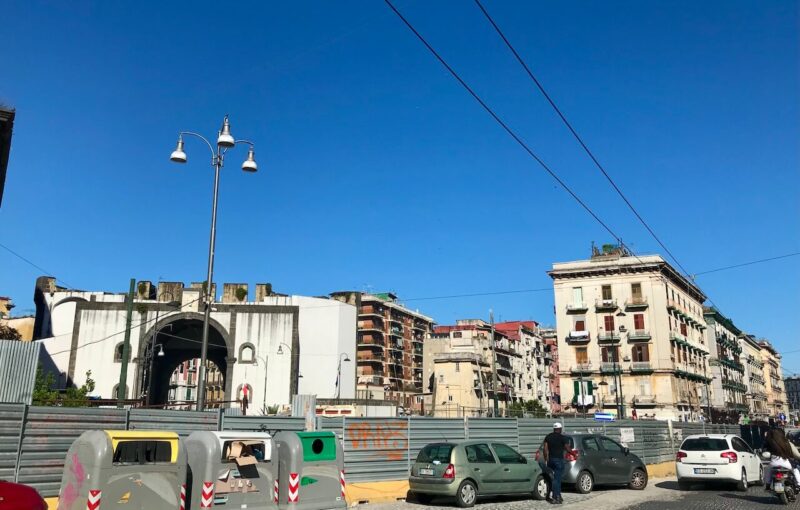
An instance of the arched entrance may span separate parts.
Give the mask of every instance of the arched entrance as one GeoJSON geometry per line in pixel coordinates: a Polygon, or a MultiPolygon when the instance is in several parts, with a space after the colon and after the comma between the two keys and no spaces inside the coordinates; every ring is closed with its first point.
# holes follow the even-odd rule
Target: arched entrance
{"type": "MultiPolygon", "coordinates": [[[[197,398],[199,369],[199,360],[201,353],[203,318],[202,314],[191,312],[186,312],[168,316],[156,323],[146,335],[140,352],[142,391],[148,406],[168,406],[171,402],[182,404],[170,407],[187,407],[197,398]]],[[[206,399],[208,407],[223,407],[218,402],[227,400],[226,396],[231,394],[229,374],[234,360],[233,347],[225,329],[218,322],[211,320],[209,324],[209,335],[207,355],[208,363],[206,387],[206,399]]]]}

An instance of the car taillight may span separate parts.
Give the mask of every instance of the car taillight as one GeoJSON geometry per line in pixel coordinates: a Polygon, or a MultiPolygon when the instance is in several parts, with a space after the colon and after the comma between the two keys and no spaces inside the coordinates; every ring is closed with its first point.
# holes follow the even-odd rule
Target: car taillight
{"type": "Polygon", "coordinates": [[[687,457],[687,453],[686,453],[682,451],[678,451],[676,455],[676,462],[681,463],[683,459],[687,457]]]}
{"type": "Polygon", "coordinates": [[[738,461],[738,457],[736,453],[734,452],[722,452],[720,455],[721,458],[727,458],[729,463],[735,463],[738,461]]]}
{"type": "Polygon", "coordinates": [[[534,459],[538,462],[540,458],[540,452],[538,449],[535,453],[534,459]]]}
{"type": "Polygon", "coordinates": [[[454,479],[455,477],[455,468],[453,464],[449,464],[445,471],[444,470],[443,478],[448,479],[454,479]]]}
{"type": "Polygon", "coordinates": [[[774,475],[774,478],[777,480],[782,480],[784,477],[784,473],[778,472],[777,471],[774,475]]]}
{"type": "Polygon", "coordinates": [[[568,450],[565,455],[565,459],[569,462],[577,461],[579,456],[579,454],[578,450],[574,449],[570,450],[568,450]]]}

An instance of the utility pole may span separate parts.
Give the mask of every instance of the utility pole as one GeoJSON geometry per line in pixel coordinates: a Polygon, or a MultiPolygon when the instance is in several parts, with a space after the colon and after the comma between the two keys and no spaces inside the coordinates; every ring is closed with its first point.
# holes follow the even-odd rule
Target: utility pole
{"type": "Polygon", "coordinates": [[[127,378],[128,362],[130,355],[130,342],[135,286],[136,282],[134,278],[131,278],[129,291],[127,299],[126,326],[122,354],[120,377],[117,390],[117,406],[122,409],[125,398],[125,391],[127,378]]]}
{"type": "Polygon", "coordinates": [[[492,385],[493,389],[493,417],[497,417],[499,413],[499,409],[497,385],[496,355],[495,344],[495,330],[494,323],[493,312],[490,308],[490,319],[491,333],[490,342],[492,357],[492,377],[493,381],[492,385]]]}

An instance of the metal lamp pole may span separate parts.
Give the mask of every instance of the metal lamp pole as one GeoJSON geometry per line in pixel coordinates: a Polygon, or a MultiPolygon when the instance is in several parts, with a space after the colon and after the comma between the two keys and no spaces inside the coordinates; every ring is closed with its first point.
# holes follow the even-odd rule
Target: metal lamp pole
{"type": "Polygon", "coordinates": [[[262,409],[262,413],[266,416],[267,412],[266,400],[267,396],[267,386],[268,366],[269,354],[262,358],[261,356],[256,355],[256,359],[264,362],[265,381],[263,391],[262,409]]]}
{"type": "Polygon", "coordinates": [[[246,159],[241,168],[247,172],[257,172],[257,167],[254,157],[254,144],[247,140],[235,140],[231,134],[229,121],[226,114],[221,129],[218,133],[216,151],[205,137],[197,133],[185,131],[180,132],[176,148],[170,158],[173,162],[186,163],[187,157],[183,149],[183,135],[194,136],[204,141],[210,149],[212,157],[211,163],[214,170],[214,183],[210,237],[208,258],[207,275],[203,297],[205,306],[204,313],[200,364],[198,378],[198,390],[196,410],[200,411],[204,410],[205,400],[206,366],[207,358],[209,325],[211,306],[213,302],[213,276],[218,198],[220,174],[227,150],[240,143],[250,145],[247,161],[246,159]]]}
{"type": "Polygon", "coordinates": [[[340,397],[340,392],[342,384],[341,377],[341,372],[342,362],[350,362],[349,354],[343,353],[339,355],[339,360],[337,370],[337,381],[336,398],[338,404],[340,397]]]}

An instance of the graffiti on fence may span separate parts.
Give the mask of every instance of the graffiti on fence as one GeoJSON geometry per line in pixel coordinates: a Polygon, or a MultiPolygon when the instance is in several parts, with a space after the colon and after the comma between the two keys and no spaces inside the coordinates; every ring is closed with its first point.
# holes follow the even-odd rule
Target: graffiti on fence
{"type": "Polygon", "coordinates": [[[399,461],[406,459],[408,447],[408,421],[392,420],[393,421],[367,422],[348,422],[346,426],[346,438],[351,442],[353,450],[375,450],[374,458],[399,461]]]}

